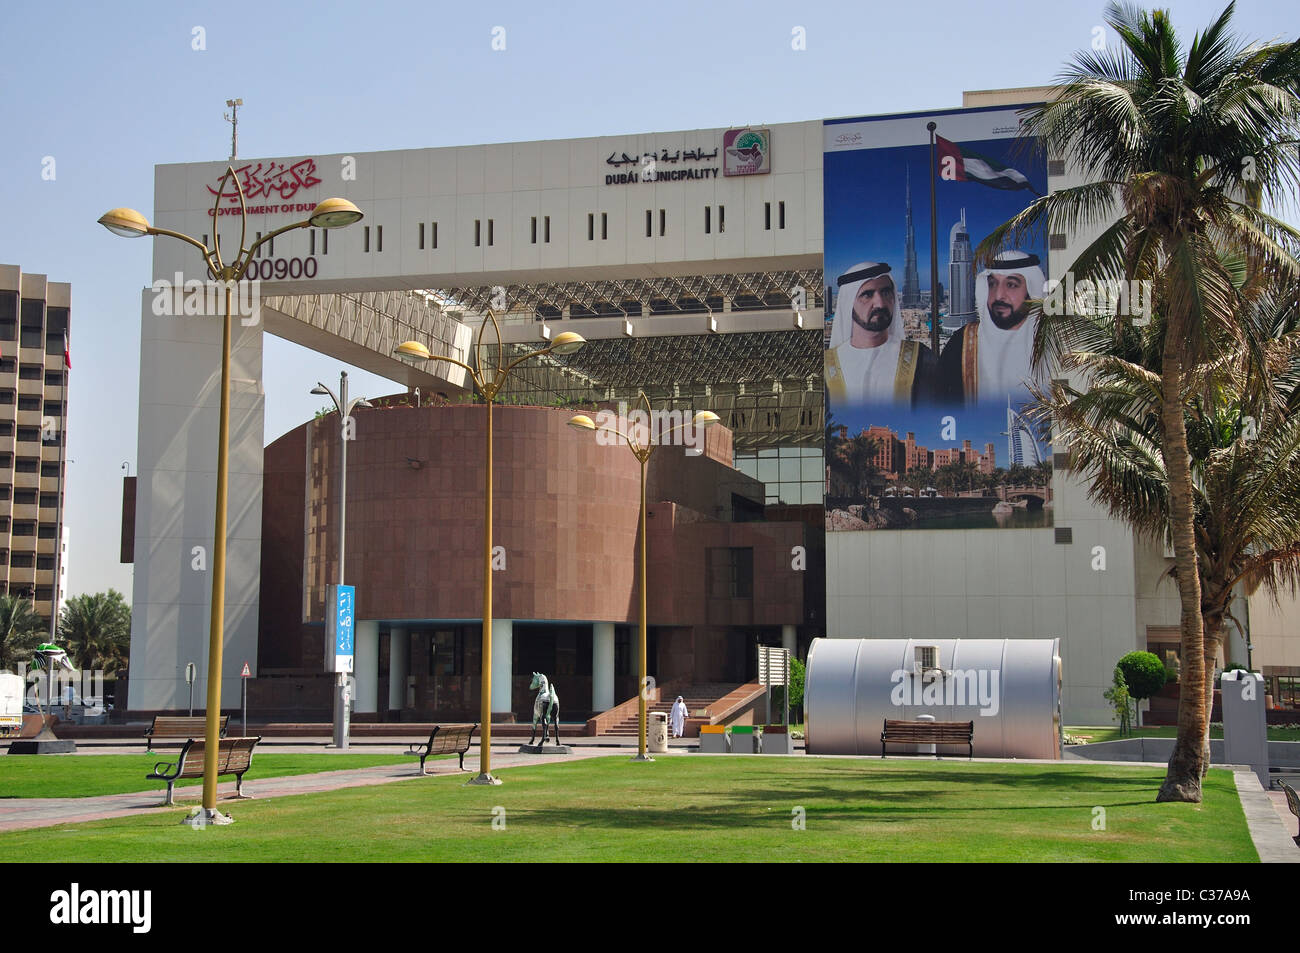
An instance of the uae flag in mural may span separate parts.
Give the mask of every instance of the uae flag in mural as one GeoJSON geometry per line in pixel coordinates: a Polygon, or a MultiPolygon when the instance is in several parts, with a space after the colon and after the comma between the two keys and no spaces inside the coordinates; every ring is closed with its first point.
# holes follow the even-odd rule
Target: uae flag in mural
{"type": "Polygon", "coordinates": [[[935,139],[937,148],[939,177],[947,180],[976,182],[994,188],[1011,191],[1026,189],[1038,194],[1025,175],[1013,168],[1002,164],[936,135],[935,139]]]}

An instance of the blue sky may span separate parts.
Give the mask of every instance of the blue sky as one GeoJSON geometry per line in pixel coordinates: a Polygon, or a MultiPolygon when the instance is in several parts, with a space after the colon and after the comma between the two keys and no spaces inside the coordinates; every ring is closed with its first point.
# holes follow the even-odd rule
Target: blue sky
{"type": "MultiPolygon", "coordinates": [[[[0,22],[0,187],[7,227],[0,231],[0,260],[73,285],[68,501],[70,593],[116,587],[130,595],[130,568],[118,565],[121,463],[135,461],[139,359],[139,294],[150,279],[150,243],[115,239],[94,222],[108,208],[125,204],[151,214],[154,164],[225,159],[230,150],[224,100],[241,96],[240,155],[255,156],[363,151],[708,128],[958,107],[963,90],[1032,86],[1051,81],[1071,52],[1090,46],[1104,4],[1027,2],[894,4],[760,2],[741,4],[481,3],[119,2],[110,4],[9,1],[0,22]],[[506,50],[492,50],[492,30],[505,28],[506,50]],[[791,49],[797,28],[806,36],[806,50],[791,49]],[[54,179],[42,178],[46,156],[54,159],[54,179]],[[205,47],[193,48],[198,27],[205,47]]],[[[338,381],[339,363],[269,337],[265,349],[268,441],[299,424],[322,404],[306,392],[319,379],[338,381]]],[[[1246,1],[1238,5],[1235,27],[1245,37],[1300,36],[1300,16],[1292,3],[1246,1]]],[[[1164,4],[1187,35],[1208,23],[1223,4],[1173,1],[1164,4]]],[[[354,394],[398,389],[363,372],[352,373],[354,394]]]]}

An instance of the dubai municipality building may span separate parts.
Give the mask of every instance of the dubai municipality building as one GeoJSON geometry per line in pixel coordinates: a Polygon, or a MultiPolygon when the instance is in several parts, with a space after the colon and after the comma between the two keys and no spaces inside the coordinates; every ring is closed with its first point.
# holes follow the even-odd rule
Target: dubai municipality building
{"type": "MultiPolygon", "coordinates": [[[[346,582],[356,587],[355,718],[478,720],[483,568],[484,409],[464,368],[395,354],[406,340],[475,366],[498,366],[573,330],[587,345],[523,362],[496,398],[492,709],[527,716],[532,672],[551,674],[570,720],[596,715],[634,696],[641,463],[626,449],[566,425],[574,413],[617,415],[645,395],[656,412],[717,413],[721,424],[656,451],[646,467],[648,670],[662,686],[723,692],[756,678],[756,645],[782,645],[804,656],[811,638],[1059,639],[1065,723],[1110,723],[1103,693],[1122,654],[1148,648],[1177,665],[1178,603],[1163,543],[1141,538],[1093,504],[1048,434],[1023,414],[1031,367],[1024,302],[1062,276],[1088,235],[1051,235],[980,266],[972,250],[1034,197],[1073,182],[1067,157],[1041,155],[1018,140],[1017,108],[1041,100],[1045,89],[966,93],[963,108],[917,114],[386,152],[249,158],[156,167],[153,224],[212,241],[215,221],[230,244],[239,232],[238,197],[216,193],[229,163],[248,203],[248,241],[299,220],[328,195],[353,201],[365,218],[347,229],[299,229],[276,237],[253,263],[258,305],[233,325],[223,706],[237,707],[245,662],[255,716],[327,719],[332,699],[323,653],[327,585],[339,581],[340,418],[325,414],[265,444],[263,338],[271,333],[402,384],[354,412],[347,457],[346,582]],[[491,309],[502,339],[475,354],[474,337],[491,309]]],[[[155,241],[152,286],[143,290],[138,468],[124,523],[123,558],[135,562],[128,708],[139,713],[185,707],[187,663],[196,663],[203,698],[216,489],[221,320],[191,315],[167,288],[207,278],[192,247],[155,241]]],[[[1300,675],[1296,614],[1260,595],[1235,602],[1227,655],[1263,671],[1277,704],[1295,704],[1300,675]]]]}

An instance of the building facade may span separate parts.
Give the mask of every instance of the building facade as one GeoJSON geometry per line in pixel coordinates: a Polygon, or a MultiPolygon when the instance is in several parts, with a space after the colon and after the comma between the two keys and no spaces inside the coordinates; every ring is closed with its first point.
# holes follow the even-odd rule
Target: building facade
{"type": "Polygon", "coordinates": [[[63,546],[63,502],[66,498],[67,338],[70,328],[71,284],[49,281],[46,275],[25,273],[16,265],[0,265],[0,547],[0,565],[5,593],[31,599],[34,613],[48,626],[66,595],[63,546]]]}

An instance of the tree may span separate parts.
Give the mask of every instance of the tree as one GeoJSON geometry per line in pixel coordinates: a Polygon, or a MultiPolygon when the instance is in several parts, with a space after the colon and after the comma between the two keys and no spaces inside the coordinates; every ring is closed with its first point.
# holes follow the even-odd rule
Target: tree
{"type": "MultiPolygon", "coordinates": [[[[1190,368],[1181,402],[1188,442],[1203,642],[1201,660],[1206,676],[1200,690],[1207,713],[1213,702],[1213,672],[1234,595],[1239,588],[1250,594],[1262,587],[1273,595],[1300,587],[1300,331],[1295,330],[1300,309],[1300,283],[1286,282],[1262,291],[1238,319],[1250,342],[1211,364],[1190,368]]],[[[1172,514],[1170,479],[1162,446],[1163,382],[1157,368],[1166,331],[1157,321],[1148,328],[1115,327],[1114,319],[1075,318],[1071,335],[1087,349],[1073,355],[1069,365],[1084,369],[1089,385],[1081,391],[1060,382],[1041,398],[1037,412],[1057,419],[1071,452],[1073,469],[1087,478],[1090,498],[1153,539],[1168,539],[1172,514]]],[[[1208,767],[1208,717],[1201,738],[1204,766],[1208,767]]],[[[1190,658],[1182,658],[1184,679],[1190,658]]]]}
{"type": "Polygon", "coordinates": [[[39,618],[33,613],[31,602],[23,597],[6,594],[0,596],[0,670],[16,669],[27,662],[33,649],[40,643],[44,628],[39,618]]]}
{"type": "Polygon", "coordinates": [[[1103,693],[1103,697],[1111,704],[1118,722],[1121,736],[1129,734],[1132,723],[1134,704],[1123,673],[1120,667],[1116,666],[1113,671],[1113,679],[1112,686],[1103,693]]]}
{"type": "MultiPolygon", "coordinates": [[[[1157,800],[1200,801],[1206,725],[1204,647],[1191,469],[1182,403],[1187,369],[1213,356],[1212,343],[1241,337],[1232,322],[1238,295],[1219,251],[1239,253],[1249,273],[1300,273],[1295,256],[1300,234],[1260,209],[1275,206],[1300,183],[1300,42],[1248,45],[1229,32],[1232,4],[1185,48],[1165,11],[1146,12],[1134,6],[1111,4],[1104,18],[1120,38],[1119,50],[1081,51],[1065,69],[1053,100],[1028,112],[1022,130],[1025,137],[1039,137],[1051,156],[1067,156],[1088,183],[1036,199],[1026,210],[990,234],[976,254],[981,263],[1032,235],[1102,228],[1101,235],[1080,253],[1071,270],[1074,280],[1140,280],[1149,288],[1152,312],[1162,315],[1165,327],[1159,364],[1161,441],[1169,489],[1169,528],[1175,556],[1184,665],[1176,743],[1157,800]]],[[[1039,321],[1034,348],[1037,362],[1058,360],[1073,347],[1046,321],[1039,321]]]]}
{"type": "Polygon", "coordinates": [[[1117,664],[1123,675],[1131,697],[1138,702],[1150,698],[1163,688],[1167,680],[1167,675],[1164,664],[1154,653],[1143,651],[1134,651],[1123,656],[1117,664]]]}
{"type": "Polygon", "coordinates": [[[59,621],[59,634],[69,647],[69,651],[78,669],[88,670],[101,669],[108,675],[125,667],[129,653],[131,613],[121,594],[113,588],[105,592],[75,596],[67,599],[59,621]]]}

